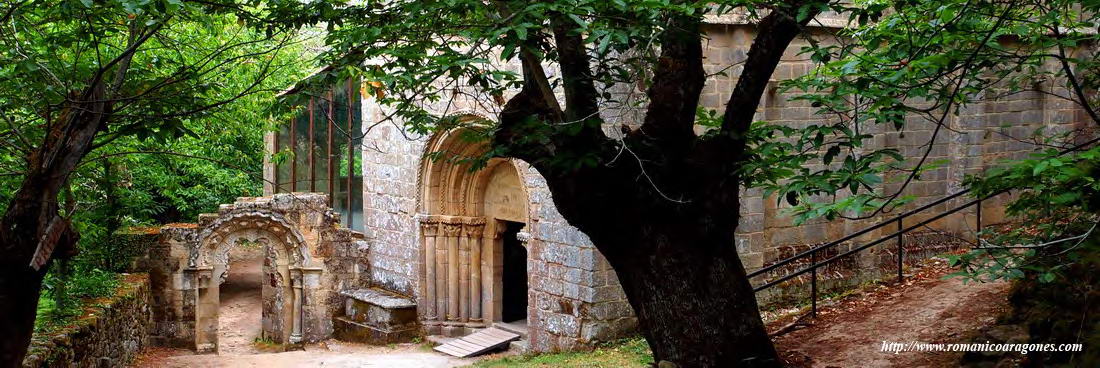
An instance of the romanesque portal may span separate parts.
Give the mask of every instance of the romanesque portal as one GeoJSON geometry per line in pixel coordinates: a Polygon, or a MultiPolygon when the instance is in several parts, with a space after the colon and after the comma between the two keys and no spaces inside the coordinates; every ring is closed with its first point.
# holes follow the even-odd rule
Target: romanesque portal
{"type": "Polygon", "coordinates": [[[526,226],[530,221],[527,204],[528,197],[517,168],[511,160],[491,159],[484,168],[474,169],[472,159],[484,153],[484,145],[467,141],[457,132],[434,139],[426,150],[436,156],[424,161],[421,174],[421,214],[419,220],[422,236],[420,251],[422,287],[418,303],[422,308],[422,320],[429,334],[459,335],[496,322],[512,322],[524,329],[527,325],[529,300],[527,262],[528,255],[526,226]]]}

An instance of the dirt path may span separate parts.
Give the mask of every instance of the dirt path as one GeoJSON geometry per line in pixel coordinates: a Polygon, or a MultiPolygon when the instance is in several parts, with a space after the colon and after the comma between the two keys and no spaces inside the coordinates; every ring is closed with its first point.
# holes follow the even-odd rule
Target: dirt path
{"type": "Polygon", "coordinates": [[[277,353],[239,355],[215,354],[197,355],[188,350],[156,348],[146,350],[133,365],[138,368],[173,368],[256,367],[271,368],[316,367],[350,368],[356,367],[415,368],[445,368],[465,366],[473,363],[477,359],[461,359],[434,352],[416,344],[400,344],[390,347],[365,345],[331,341],[324,343],[306,346],[305,350],[277,353]]]}
{"type": "Polygon", "coordinates": [[[256,352],[253,344],[255,340],[261,333],[262,314],[261,295],[262,269],[262,254],[258,251],[247,252],[234,250],[230,255],[231,265],[228,278],[220,287],[220,304],[218,320],[219,324],[219,349],[221,354],[247,354],[256,352]]]}
{"type": "Polygon", "coordinates": [[[809,367],[936,367],[956,366],[961,353],[881,352],[883,341],[898,342],[962,343],[979,328],[994,323],[995,317],[1008,306],[1005,300],[1009,283],[964,283],[958,279],[942,280],[943,268],[933,268],[902,286],[884,286],[847,297],[833,305],[822,309],[817,320],[812,325],[776,338],[776,346],[792,366],[809,367]]]}

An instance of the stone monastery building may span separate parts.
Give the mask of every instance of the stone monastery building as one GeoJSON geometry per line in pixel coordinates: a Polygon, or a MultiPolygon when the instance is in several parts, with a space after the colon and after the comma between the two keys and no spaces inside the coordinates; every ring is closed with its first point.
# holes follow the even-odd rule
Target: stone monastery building
{"type": "MultiPolygon", "coordinates": [[[[311,101],[296,118],[265,139],[269,152],[293,152],[290,160],[265,166],[265,197],[241,199],[199,219],[197,224],[165,226],[153,240],[144,263],[153,281],[156,343],[217,351],[219,286],[234,271],[228,256],[235,247],[258,244],[263,253],[262,335],[277,342],[292,343],[337,338],[387,343],[424,335],[460,336],[494,324],[524,336],[518,346],[541,352],[574,349],[632,333],[637,324],[614,271],[586,237],[559,214],[543,177],[523,161],[497,158],[480,170],[471,170],[468,163],[446,157],[473,157],[487,150],[483,144],[462,139],[461,129],[418,135],[384,119],[387,110],[376,102],[370,85],[350,81],[311,101]]],[[[948,121],[950,129],[937,137],[928,160],[948,160],[944,166],[927,172],[906,189],[919,205],[960,190],[964,175],[980,172],[1003,158],[1019,157],[1035,148],[1016,139],[1042,127],[1064,131],[1084,126],[1085,115],[1065,100],[1030,91],[970,105],[948,121]]],[[[871,221],[821,221],[795,226],[780,203],[755,191],[746,191],[737,238],[731,240],[749,271],[862,228],[871,221]]],[[[701,98],[706,108],[722,110],[755,34],[753,26],[732,15],[708,19],[705,65],[711,76],[701,98]],[[716,73],[733,65],[724,76],[716,73]]],[[[793,102],[777,91],[778,81],[809,72],[812,63],[797,52],[807,41],[797,38],[773,76],[775,82],[758,108],[758,119],[802,127],[822,120],[806,102],[793,102]]],[[[905,240],[907,262],[955,247],[950,234],[972,234],[977,224],[971,210],[937,223],[933,231],[905,240]]],[[[913,118],[902,132],[871,126],[874,146],[898,148],[905,155],[918,157],[931,137],[934,124],[913,118]]],[[[879,276],[874,270],[891,264],[894,254],[886,247],[832,267],[823,277],[840,286],[879,276]]],[[[443,98],[449,105],[436,111],[440,116],[458,116],[471,124],[492,124],[496,113],[471,100],[443,98]]],[[[795,285],[760,296],[763,303],[805,293],[795,285]]],[[[985,223],[1001,218],[999,203],[985,203],[985,223]]],[[[823,40],[836,27],[826,16],[814,30],[823,40]]],[[[1049,93],[1064,93],[1059,84],[1048,81],[1035,86],[1049,93]]]]}

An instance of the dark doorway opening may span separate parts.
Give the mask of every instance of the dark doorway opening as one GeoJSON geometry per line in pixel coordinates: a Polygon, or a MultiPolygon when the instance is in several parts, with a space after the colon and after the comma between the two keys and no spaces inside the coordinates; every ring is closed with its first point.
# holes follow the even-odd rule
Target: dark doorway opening
{"type": "Polygon", "coordinates": [[[502,237],[503,242],[502,247],[503,258],[502,281],[502,305],[501,322],[511,322],[527,319],[528,297],[527,250],[518,239],[517,235],[525,224],[520,222],[502,221],[505,227],[502,237]]]}

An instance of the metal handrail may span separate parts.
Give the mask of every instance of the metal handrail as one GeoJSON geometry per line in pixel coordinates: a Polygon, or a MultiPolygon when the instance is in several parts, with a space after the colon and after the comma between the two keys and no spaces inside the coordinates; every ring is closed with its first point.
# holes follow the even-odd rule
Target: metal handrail
{"type": "Polygon", "coordinates": [[[901,214],[890,219],[876,224],[826,244],[813,248],[807,250],[770,265],[749,273],[748,277],[755,277],[791,263],[799,258],[803,258],[820,250],[834,246],[850,240],[903,218],[913,215],[950,200],[969,193],[971,189],[966,189],[933,202],[901,214]]]}
{"type": "MultiPolygon", "coordinates": [[[[817,269],[832,263],[839,259],[857,253],[893,238],[897,239],[898,252],[897,263],[897,276],[899,282],[903,281],[903,235],[908,232],[966,208],[976,205],[976,228],[981,232],[981,201],[1009,192],[1011,189],[1004,189],[945,211],[908,227],[903,227],[903,220],[907,217],[917,214],[971,192],[968,188],[906,212],[843,237],[839,239],[804,251],[747,274],[748,278],[756,277],[809,256],[812,260],[809,266],[753,288],[753,292],[759,292],[807,273],[811,273],[811,315],[816,317],[817,307],[817,269]],[[817,258],[817,253],[825,249],[833,247],[892,223],[896,223],[898,230],[888,235],[879,238],[868,243],[819,262],[817,258]]],[[[1099,137],[1086,142],[1060,151],[1057,156],[1076,151],[1100,141],[1099,137]]]]}

